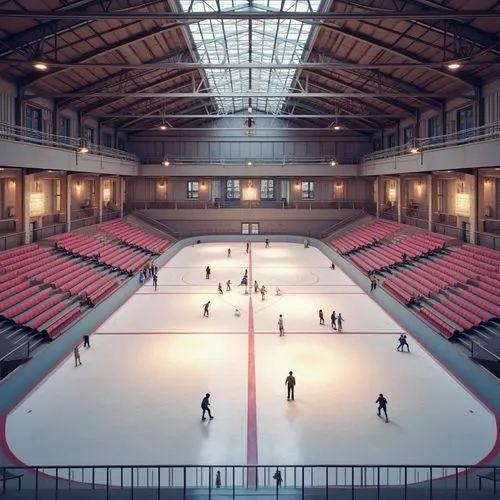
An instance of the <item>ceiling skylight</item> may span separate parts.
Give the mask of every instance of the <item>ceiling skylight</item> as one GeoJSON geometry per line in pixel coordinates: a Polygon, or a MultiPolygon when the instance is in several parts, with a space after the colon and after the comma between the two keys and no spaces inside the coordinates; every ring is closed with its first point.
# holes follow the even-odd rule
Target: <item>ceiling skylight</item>
{"type": "MultiPolygon", "coordinates": [[[[189,24],[200,62],[207,65],[205,72],[211,92],[219,95],[215,99],[221,113],[225,114],[247,109],[250,103],[248,97],[226,97],[222,94],[234,93],[261,92],[276,94],[270,97],[252,97],[251,104],[254,110],[272,114],[279,111],[291,89],[296,69],[279,69],[279,64],[289,64],[301,62],[311,29],[311,25],[303,22],[284,18],[264,20],[211,19],[189,24]],[[211,64],[228,65],[240,63],[267,64],[277,66],[272,68],[232,69],[209,69],[211,64]]],[[[285,12],[316,12],[322,0],[178,0],[184,12],[206,12],[211,13],[228,11],[251,12],[281,11],[285,12]]]]}

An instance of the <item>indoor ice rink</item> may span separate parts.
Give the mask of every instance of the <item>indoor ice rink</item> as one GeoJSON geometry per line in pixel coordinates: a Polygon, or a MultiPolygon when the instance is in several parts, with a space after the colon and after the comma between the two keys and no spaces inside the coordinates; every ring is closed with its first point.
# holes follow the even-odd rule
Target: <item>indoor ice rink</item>
{"type": "MultiPolygon", "coordinates": [[[[81,349],[82,365],[76,368],[72,353],[8,415],[5,436],[11,452],[24,464],[122,465],[171,464],[280,465],[284,468],[296,464],[477,464],[491,451],[497,438],[495,417],[409,335],[410,354],[396,351],[402,328],[339,269],[331,270],[331,261],[315,248],[289,243],[253,243],[247,255],[244,242],[203,243],[183,248],[160,270],[157,291],[149,280],[91,336],[91,349],[81,349]],[[375,399],[381,391],[388,399],[389,423],[377,416],[375,399]],[[211,394],[212,421],[201,421],[200,401],[206,392],[211,394]],[[287,401],[285,378],[291,370],[297,379],[295,401],[287,401]],[[335,332],[329,324],[332,309],[344,316],[343,333],[335,332]],[[264,300],[252,290],[254,279],[268,290],[264,300]],[[285,337],[278,336],[278,315],[283,314],[285,337]],[[249,276],[249,292],[239,283],[247,268],[249,276]],[[203,316],[203,304],[210,300],[210,317],[203,316]],[[318,309],[325,311],[325,326],[319,324],[318,309]],[[211,267],[211,279],[205,279],[205,266],[211,267]],[[232,280],[232,291],[226,291],[226,281],[232,280]],[[219,281],[225,293],[216,293],[219,281]]],[[[392,471],[387,483],[399,482],[392,471]]]]}

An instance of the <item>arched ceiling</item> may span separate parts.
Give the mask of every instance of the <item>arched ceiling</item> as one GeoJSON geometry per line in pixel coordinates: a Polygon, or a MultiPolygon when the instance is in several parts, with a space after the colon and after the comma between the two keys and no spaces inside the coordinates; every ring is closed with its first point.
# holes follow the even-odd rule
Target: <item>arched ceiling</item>
{"type": "Polygon", "coordinates": [[[235,114],[247,118],[253,114],[266,115],[284,119],[289,126],[324,129],[338,126],[351,130],[371,132],[429,108],[441,109],[445,100],[451,97],[478,98],[483,83],[500,76],[500,1],[494,0],[355,0],[0,0],[0,68],[4,77],[16,83],[25,97],[40,96],[56,99],[59,108],[70,107],[105,124],[116,126],[130,133],[154,129],[163,123],[172,128],[202,128],[215,119],[235,114]],[[38,72],[33,64],[42,60],[49,68],[38,72]],[[448,67],[452,61],[461,65],[454,70],[448,67]]]}

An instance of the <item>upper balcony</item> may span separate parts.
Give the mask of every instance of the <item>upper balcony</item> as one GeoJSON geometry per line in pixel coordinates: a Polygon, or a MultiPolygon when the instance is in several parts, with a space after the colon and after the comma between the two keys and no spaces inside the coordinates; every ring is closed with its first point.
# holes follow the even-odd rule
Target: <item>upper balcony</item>
{"type": "Polygon", "coordinates": [[[417,138],[406,144],[392,148],[374,152],[363,157],[360,171],[360,175],[380,175],[428,171],[435,170],[453,170],[466,168],[495,167],[500,164],[498,152],[500,145],[500,121],[495,123],[450,134],[428,138],[417,138]]]}
{"type": "Polygon", "coordinates": [[[80,171],[121,175],[138,175],[139,159],[131,153],[86,142],[82,139],[55,135],[13,125],[7,122],[0,122],[0,147],[2,152],[1,165],[5,167],[32,168],[71,171],[80,171]],[[87,152],[83,153],[82,146],[86,147],[87,152]]]}

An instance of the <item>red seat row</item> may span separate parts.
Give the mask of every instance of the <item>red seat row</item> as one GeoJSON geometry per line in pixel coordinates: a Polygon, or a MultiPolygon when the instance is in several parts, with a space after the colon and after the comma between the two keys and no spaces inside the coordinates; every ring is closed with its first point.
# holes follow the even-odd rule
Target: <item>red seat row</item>
{"type": "Polygon", "coordinates": [[[384,283],[384,288],[387,288],[392,295],[396,296],[396,298],[402,302],[407,305],[418,297],[414,290],[410,289],[404,282],[394,280],[392,281],[386,280],[384,283]]]}
{"type": "Polygon", "coordinates": [[[117,287],[118,283],[114,280],[107,284],[103,287],[94,292],[91,296],[91,299],[94,304],[96,304],[105,298],[113,289],[117,287]]]}
{"type": "Polygon", "coordinates": [[[463,318],[457,314],[451,311],[447,308],[441,304],[437,303],[433,305],[436,310],[445,317],[449,319],[464,330],[468,330],[474,327],[473,323],[463,318]]]}
{"type": "Polygon", "coordinates": [[[457,293],[465,299],[476,305],[481,308],[492,313],[496,317],[500,317],[500,297],[492,295],[477,288],[469,287],[468,286],[468,290],[474,290],[475,294],[465,290],[457,290],[457,293]]]}
{"type": "Polygon", "coordinates": [[[7,311],[3,312],[4,316],[12,319],[25,311],[29,310],[39,302],[44,300],[50,296],[51,291],[47,289],[42,291],[38,293],[37,287],[32,287],[34,288],[26,291],[34,290],[30,294],[23,298],[23,300],[11,305],[12,308],[7,311]]]}
{"type": "Polygon", "coordinates": [[[45,330],[45,331],[50,338],[53,339],[57,338],[61,333],[64,327],[66,326],[79,316],[81,312],[78,306],[75,305],[57,320],[49,325],[45,330]]]}
{"type": "Polygon", "coordinates": [[[420,315],[426,320],[444,336],[449,339],[458,332],[453,326],[444,321],[438,316],[428,309],[423,307],[419,311],[420,315]]]}
{"type": "MultiPolygon", "coordinates": [[[[483,322],[487,322],[494,317],[492,313],[488,312],[483,308],[484,304],[483,302],[478,301],[475,303],[471,303],[470,301],[466,300],[460,295],[450,293],[448,297],[450,300],[459,306],[465,311],[467,311],[479,318],[483,322]]],[[[458,294],[462,290],[457,290],[458,294]]]]}
{"type": "MultiPolygon", "coordinates": [[[[61,298],[58,294],[41,303],[37,306],[32,308],[17,316],[14,318],[15,323],[20,325],[24,324],[38,316],[44,313],[56,304],[60,302],[61,298]]],[[[37,297],[37,302],[40,302],[41,298],[37,297]]]]}
{"type": "Polygon", "coordinates": [[[39,330],[41,326],[48,322],[52,318],[61,312],[68,306],[64,301],[60,301],[51,308],[45,312],[36,317],[31,321],[30,321],[25,325],[35,330],[39,330]]]}
{"type": "Polygon", "coordinates": [[[482,322],[481,318],[465,309],[460,305],[457,304],[451,300],[444,297],[440,297],[440,303],[444,306],[449,310],[455,313],[460,317],[471,323],[474,326],[479,326],[482,322]]]}
{"type": "MultiPolygon", "coordinates": [[[[0,302],[10,298],[11,299],[18,294],[24,293],[28,289],[32,287],[28,281],[22,281],[22,282],[13,287],[0,292],[0,302]]],[[[1,303],[0,305],[0,309],[5,309],[1,303]]]]}

